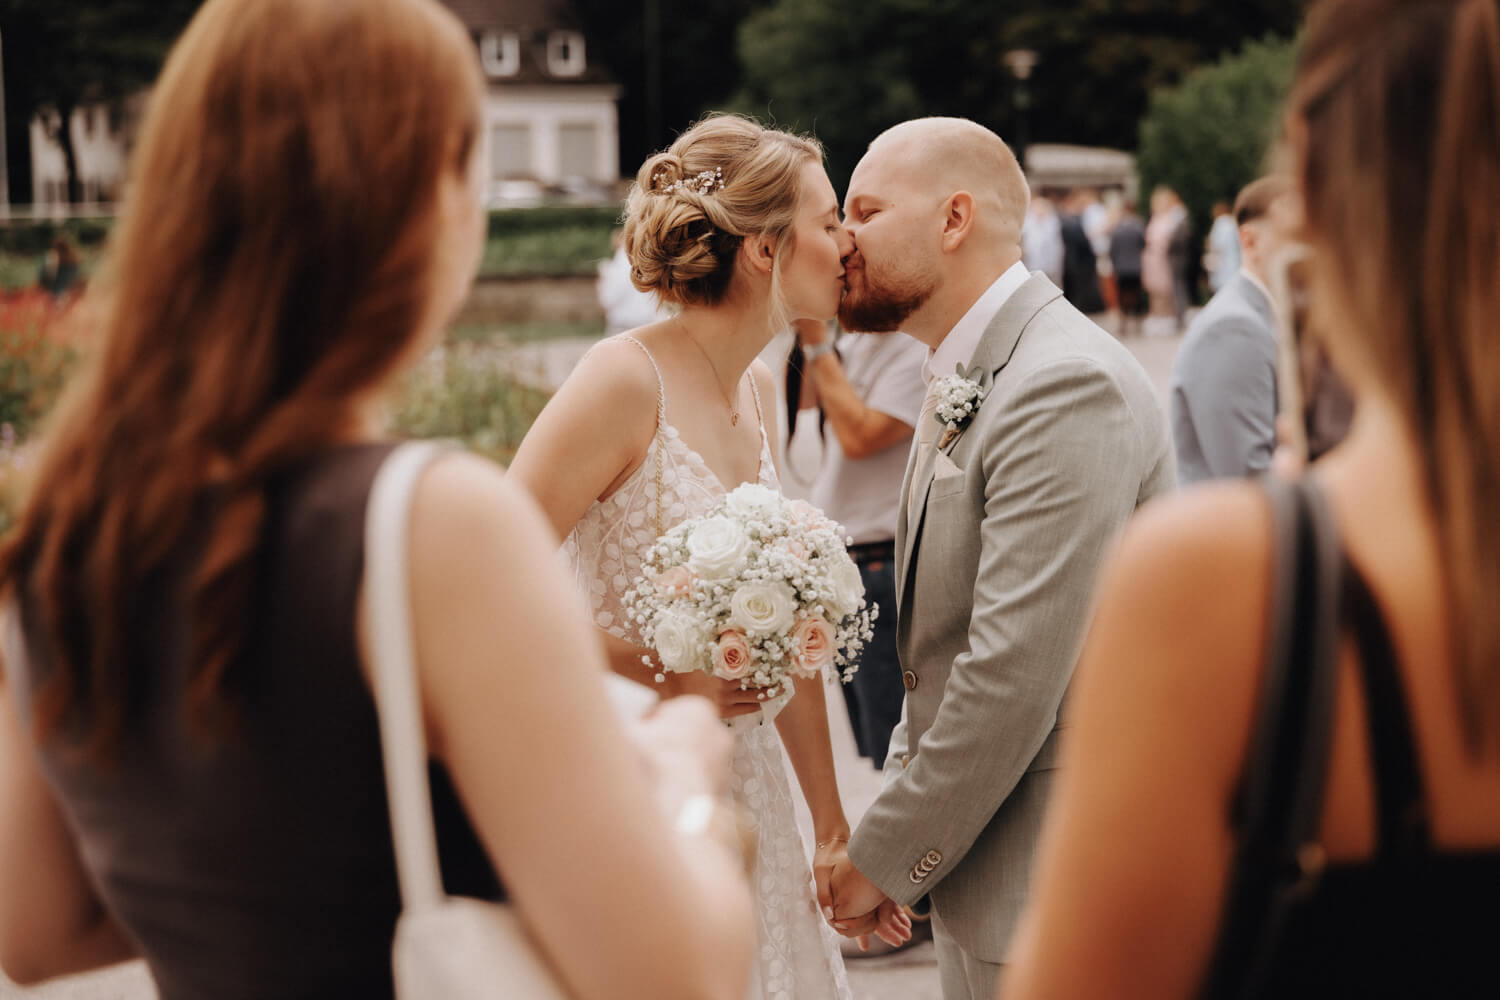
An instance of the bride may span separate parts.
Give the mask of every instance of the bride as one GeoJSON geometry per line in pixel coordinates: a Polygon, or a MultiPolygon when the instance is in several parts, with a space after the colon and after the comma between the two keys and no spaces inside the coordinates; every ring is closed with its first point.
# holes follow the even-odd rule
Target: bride
{"type": "MultiPolygon", "coordinates": [[[[843,259],[852,249],[817,143],[734,116],[708,117],[642,166],[627,203],[624,240],[636,286],[679,308],[676,316],[603,341],[583,359],[541,414],[521,445],[510,472],[532,491],[562,537],[618,672],[651,685],[656,672],[643,663],[638,629],[621,611],[622,596],[639,574],[645,552],[662,532],[711,508],[727,491],[747,481],[780,490],[772,450],[775,391],[772,375],[755,357],[790,320],[832,318],[844,292],[843,259]]],[[[753,879],[760,921],[760,950],[751,997],[817,999],[850,996],[834,933],[820,920],[782,757],[789,757],[813,819],[817,860],[848,839],[849,827],[837,792],[822,685],[804,682],[770,725],[738,721],[731,790],[757,825],[758,845],[753,879]]],[[[762,712],[756,693],[697,672],[667,675],[656,687],[666,697],[692,692],[712,698],[726,718],[762,712]]],[[[895,943],[910,933],[902,914],[886,912],[877,933],[895,943]]]]}

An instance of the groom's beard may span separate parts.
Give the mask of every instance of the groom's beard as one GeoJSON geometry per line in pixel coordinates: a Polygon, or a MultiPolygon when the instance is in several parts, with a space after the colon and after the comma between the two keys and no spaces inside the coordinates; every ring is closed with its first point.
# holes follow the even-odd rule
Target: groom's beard
{"type": "Polygon", "coordinates": [[[846,293],[841,301],[838,314],[840,326],[845,330],[853,332],[886,333],[899,331],[911,315],[928,300],[935,288],[935,280],[882,281],[874,277],[867,261],[848,282],[846,293]]]}

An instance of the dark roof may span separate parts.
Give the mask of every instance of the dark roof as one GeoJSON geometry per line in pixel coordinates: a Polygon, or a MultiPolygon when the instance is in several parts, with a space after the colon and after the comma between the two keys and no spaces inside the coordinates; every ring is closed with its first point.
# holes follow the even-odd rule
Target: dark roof
{"type": "Polygon", "coordinates": [[[565,0],[442,0],[473,33],[487,30],[522,29],[544,30],[561,28],[566,29],[579,29],[579,23],[570,6],[565,0]]]}
{"type": "Polygon", "coordinates": [[[585,68],[581,74],[573,76],[556,76],[547,69],[547,41],[551,31],[572,30],[582,34],[582,25],[567,0],[441,0],[466,26],[477,44],[485,33],[516,34],[520,43],[521,66],[514,76],[489,78],[493,85],[580,84],[608,84],[613,82],[603,64],[585,44],[585,68]]]}

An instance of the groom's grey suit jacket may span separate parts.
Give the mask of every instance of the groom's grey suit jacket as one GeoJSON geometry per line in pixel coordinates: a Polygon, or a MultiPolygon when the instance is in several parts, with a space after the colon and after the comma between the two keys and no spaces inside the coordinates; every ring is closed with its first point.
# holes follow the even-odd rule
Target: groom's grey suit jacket
{"type": "Polygon", "coordinates": [[[1073,307],[1044,275],[1035,272],[1004,304],[983,336],[967,372],[988,391],[969,427],[943,449],[913,450],[907,469],[897,533],[898,648],[907,690],[902,721],[892,738],[883,789],[850,839],[849,853],[857,868],[898,903],[914,904],[927,894],[949,933],[970,955],[1001,963],[1023,901],[1064,721],[1058,715],[1081,645],[1097,570],[1117,533],[1138,505],[1174,487],[1173,455],[1164,413],[1148,376],[1127,350],[1073,307]],[[914,490],[918,505],[906,514],[914,490]]]}

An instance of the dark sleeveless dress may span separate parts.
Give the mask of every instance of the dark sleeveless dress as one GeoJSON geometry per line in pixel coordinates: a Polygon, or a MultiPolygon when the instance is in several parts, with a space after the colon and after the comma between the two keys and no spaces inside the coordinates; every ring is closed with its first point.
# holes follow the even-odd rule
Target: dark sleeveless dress
{"type": "MultiPolygon", "coordinates": [[[[77,838],[82,857],[106,906],[138,943],[164,1000],[381,998],[392,996],[390,950],[399,902],[375,708],[356,654],[355,611],[362,570],[365,501],[375,473],[390,445],[355,445],[331,450],[278,476],[270,488],[249,644],[240,676],[247,678],[238,726],[210,749],[188,731],[180,708],[185,664],[181,566],[143,583],[148,609],[130,629],[149,671],[139,689],[140,705],[115,763],[86,766],[55,741],[39,749],[41,766],[77,838]]],[[[433,795],[444,881],[452,894],[500,899],[501,888],[443,770],[432,765],[433,795]]],[[[22,713],[29,718],[31,694],[46,677],[47,651],[29,636],[27,662],[8,666],[22,713]]]]}
{"type": "MultiPolygon", "coordinates": [[[[1234,878],[1220,931],[1218,964],[1201,994],[1205,997],[1326,998],[1500,998],[1500,967],[1494,952],[1500,941],[1500,847],[1463,851],[1440,848],[1431,841],[1426,795],[1403,682],[1385,619],[1368,584],[1343,554],[1314,480],[1298,485],[1302,558],[1319,545],[1339,563],[1328,611],[1313,611],[1314,593],[1299,585],[1294,603],[1300,627],[1312,628],[1310,616],[1335,613],[1334,634],[1352,638],[1357,648],[1371,756],[1377,839],[1372,857],[1359,861],[1322,863],[1318,850],[1298,871],[1270,872],[1266,880],[1289,886],[1281,906],[1267,905],[1267,891],[1234,878]]],[[[1317,700],[1311,696],[1322,672],[1337,671],[1337,656],[1311,657],[1293,666],[1279,712],[1271,787],[1288,795],[1307,769],[1327,768],[1326,754],[1308,752],[1308,744],[1326,747],[1326,739],[1304,740],[1306,733],[1318,728],[1326,735],[1332,719],[1313,719],[1310,728],[1297,721],[1317,700]]],[[[1321,817],[1321,796],[1306,805],[1307,815],[1321,817]]],[[[1274,823],[1289,825],[1290,806],[1274,823]]],[[[1332,715],[1332,702],[1318,715],[1332,715]]]]}

